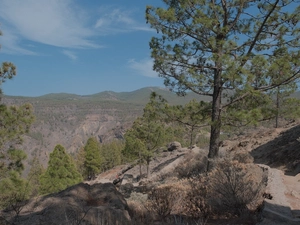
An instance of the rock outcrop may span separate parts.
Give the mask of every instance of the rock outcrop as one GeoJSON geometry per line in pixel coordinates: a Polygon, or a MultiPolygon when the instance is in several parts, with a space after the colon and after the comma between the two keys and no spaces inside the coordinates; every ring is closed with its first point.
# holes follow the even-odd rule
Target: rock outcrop
{"type": "Polygon", "coordinates": [[[168,147],[168,151],[172,151],[181,149],[182,147],[180,143],[176,141],[169,143],[168,147]]]}
{"type": "Polygon", "coordinates": [[[25,225],[56,224],[54,225],[77,224],[87,224],[91,225],[102,224],[130,224],[130,218],[127,204],[121,193],[117,191],[114,185],[110,183],[89,185],[87,184],[81,183],[58,193],[40,197],[32,200],[26,205],[23,208],[18,216],[12,216],[14,211],[4,211],[0,217],[5,218],[8,223],[18,225],[20,224],[25,225]]]}

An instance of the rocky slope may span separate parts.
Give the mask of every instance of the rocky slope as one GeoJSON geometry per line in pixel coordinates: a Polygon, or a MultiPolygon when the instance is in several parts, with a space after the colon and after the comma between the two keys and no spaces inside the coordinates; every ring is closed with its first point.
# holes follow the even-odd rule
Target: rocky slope
{"type": "MultiPolygon", "coordinates": [[[[255,164],[259,165],[268,175],[268,181],[265,194],[265,198],[258,225],[269,225],[300,224],[300,155],[299,151],[300,147],[300,124],[295,123],[283,128],[267,128],[261,127],[251,131],[244,135],[238,136],[223,142],[220,149],[220,153],[221,157],[228,155],[234,155],[238,153],[247,152],[253,156],[255,164]]],[[[113,182],[121,173],[122,175],[120,190],[125,196],[129,197],[132,192],[143,190],[141,186],[149,190],[156,185],[164,183],[172,182],[172,176],[176,173],[180,172],[179,168],[181,168],[185,161],[189,160],[190,164],[193,164],[196,157],[207,155],[207,151],[202,149],[196,148],[190,150],[185,148],[181,148],[172,152],[164,152],[150,164],[151,170],[151,177],[144,182],[140,182],[139,177],[139,168],[136,166],[122,174],[121,171],[127,167],[120,167],[99,175],[96,180],[88,183],[102,183],[113,182]]],[[[200,163],[196,166],[201,167],[201,162],[206,158],[197,158],[200,163]]],[[[220,221],[208,224],[223,224],[220,221]]],[[[146,173],[145,168],[143,168],[143,173],[146,173]]]]}
{"type": "MultiPolygon", "coordinates": [[[[11,218],[17,224],[35,224],[31,221],[53,221],[45,224],[67,224],[113,224],[125,224],[132,219],[132,214],[128,213],[128,206],[124,199],[133,199],[135,193],[145,193],[157,185],[166,184],[172,184],[174,176],[184,173],[188,175],[189,171],[183,169],[183,165],[188,165],[201,170],[201,166],[205,165],[207,150],[196,148],[188,149],[179,147],[173,151],[161,150],[150,164],[151,175],[148,179],[139,176],[139,166],[129,167],[127,165],[119,166],[99,175],[95,180],[71,187],[59,193],[32,200],[23,208],[18,217],[9,217],[13,215],[13,211],[2,212],[2,217],[11,218]],[[116,191],[112,183],[119,177],[118,189],[123,195],[116,191]],[[110,223],[104,221],[107,219],[119,219],[110,223]],[[104,216],[103,212],[107,212],[108,218],[104,216]]],[[[299,166],[300,161],[299,148],[300,124],[292,124],[288,127],[273,129],[269,129],[261,127],[242,135],[223,142],[220,149],[221,158],[227,155],[236,155],[243,152],[249,152],[254,158],[254,162],[268,174],[268,183],[264,196],[265,198],[258,225],[267,225],[299,224],[300,200],[299,166]]],[[[254,224],[248,218],[237,221],[210,221],[203,224],[254,224]]],[[[142,172],[146,173],[144,166],[142,172]]]]}
{"type": "Polygon", "coordinates": [[[104,225],[107,224],[119,224],[130,225],[130,217],[128,211],[128,206],[123,196],[118,192],[113,184],[97,184],[90,186],[91,185],[81,183],[58,193],[40,197],[32,200],[20,207],[20,213],[16,215],[16,209],[14,212],[8,211],[0,213],[0,224],[31,225],[50,225],[81,224],[79,225],[98,224],[104,225]]]}

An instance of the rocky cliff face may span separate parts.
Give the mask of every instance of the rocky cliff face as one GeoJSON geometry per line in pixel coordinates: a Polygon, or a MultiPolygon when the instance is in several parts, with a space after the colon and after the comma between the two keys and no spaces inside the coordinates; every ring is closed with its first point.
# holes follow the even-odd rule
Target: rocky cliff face
{"type": "Polygon", "coordinates": [[[31,103],[34,107],[35,121],[31,128],[30,133],[24,137],[24,141],[21,147],[28,155],[28,161],[35,156],[38,156],[42,164],[47,165],[49,153],[53,151],[54,147],[58,144],[63,145],[69,153],[76,153],[80,147],[84,146],[88,138],[93,136],[103,143],[107,142],[113,139],[122,139],[126,129],[130,127],[135,118],[141,114],[144,104],[138,104],[124,103],[116,101],[95,101],[91,99],[84,99],[80,98],[77,100],[63,99],[57,100],[53,99],[31,98],[8,97],[4,99],[5,104],[18,105],[27,102],[31,103]]]}

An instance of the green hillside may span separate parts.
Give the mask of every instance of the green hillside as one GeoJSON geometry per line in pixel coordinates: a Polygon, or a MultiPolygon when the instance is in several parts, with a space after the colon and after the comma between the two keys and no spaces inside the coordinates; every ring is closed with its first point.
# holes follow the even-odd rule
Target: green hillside
{"type": "Polygon", "coordinates": [[[149,100],[150,95],[153,91],[167,99],[170,104],[184,104],[193,99],[196,99],[205,101],[209,101],[211,98],[204,96],[200,96],[194,93],[188,93],[185,97],[180,97],[175,94],[167,89],[155,87],[148,87],[140,89],[130,92],[120,92],[106,91],[91,95],[80,95],[64,93],[54,93],[36,97],[9,96],[4,96],[4,99],[14,101],[14,103],[29,102],[41,104],[51,105],[56,104],[74,104],[78,105],[83,104],[86,102],[105,102],[114,105],[114,103],[122,104],[126,103],[138,105],[145,105],[149,100]]]}

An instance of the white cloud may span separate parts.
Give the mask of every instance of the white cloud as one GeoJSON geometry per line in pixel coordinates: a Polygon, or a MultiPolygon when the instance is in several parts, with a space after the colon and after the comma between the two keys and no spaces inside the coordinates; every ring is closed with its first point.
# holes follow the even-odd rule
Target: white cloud
{"type": "Polygon", "coordinates": [[[77,56],[74,52],[68,50],[64,50],[61,52],[72,60],[74,61],[77,60],[78,57],[77,56]]]}
{"type": "Polygon", "coordinates": [[[134,70],[141,75],[148,77],[152,77],[154,78],[158,77],[157,73],[154,71],[153,70],[153,61],[150,59],[146,59],[138,61],[134,60],[136,59],[130,59],[128,63],[130,68],[134,70]]]}
{"type": "Polygon", "coordinates": [[[17,54],[15,53],[26,55],[35,55],[36,53],[32,51],[22,47],[18,44],[20,40],[15,34],[9,31],[9,29],[7,29],[3,28],[3,36],[0,37],[1,48],[1,52],[11,54],[17,54]]]}
{"type": "MultiPolygon", "coordinates": [[[[0,0],[0,18],[3,22],[1,23],[9,25],[2,28],[4,33],[14,34],[15,35],[9,44],[11,51],[17,51],[24,54],[30,53],[30,51],[26,53],[27,50],[20,47],[20,40],[24,39],[40,43],[59,47],[76,48],[94,48],[101,47],[90,40],[95,34],[91,29],[87,28],[84,14],[79,7],[77,8],[74,7],[74,2],[70,0],[13,0],[0,0]],[[5,28],[10,26],[10,30],[5,28]]],[[[2,45],[6,44],[8,38],[2,40],[2,45]]]]}
{"type": "Polygon", "coordinates": [[[100,13],[103,15],[96,21],[95,28],[98,28],[104,35],[114,33],[116,33],[134,31],[152,31],[154,30],[150,28],[142,23],[140,23],[132,18],[132,12],[114,8],[115,9],[107,8],[107,7],[102,9],[100,13]]]}

